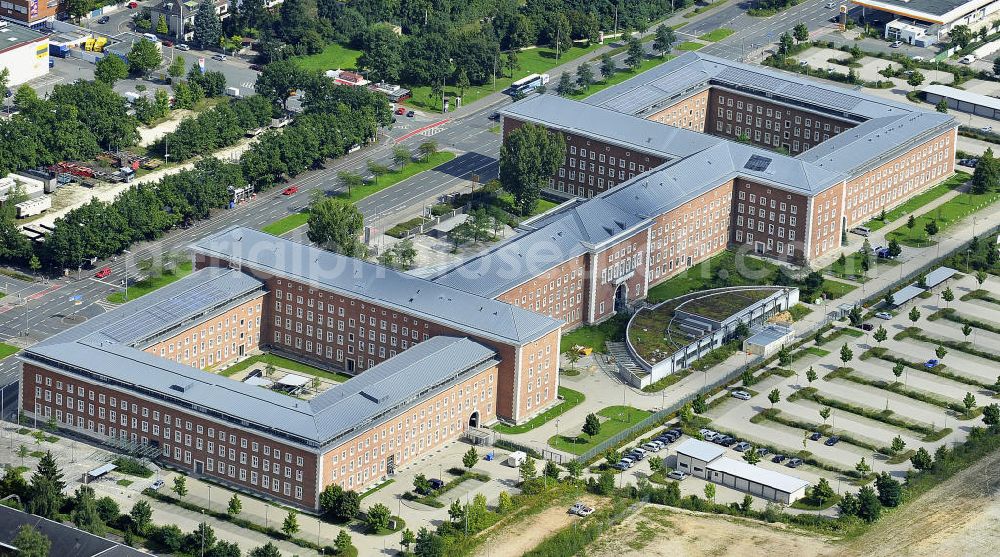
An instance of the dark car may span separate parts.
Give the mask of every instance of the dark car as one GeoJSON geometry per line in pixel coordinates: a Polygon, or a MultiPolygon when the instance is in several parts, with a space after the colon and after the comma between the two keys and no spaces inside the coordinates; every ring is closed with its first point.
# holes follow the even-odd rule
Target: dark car
{"type": "Polygon", "coordinates": [[[863,323],[861,327],[864,331],[871,331],[874,329],[874,325],[870,323],[863,323]]]}
{"type": "Polygon", "coordinates": [[[249,64],[249,69],[253,70],[254,71],[262,71],[262,66],[258,64],[251,64],[250,66],[249,64]]]}
{"type": "Polygon", "coordinates": [[[840,438],[837,436],[831,436],[826,440],[824,444],[827,446],[833,446],[839,442],[840,438]]]}
{"type": "Polygon", "coordinates": [[[97,21],[98,24],[106,24],[110,21],[110,17],[105,15],[105,16],[100,17],[97,21]]]}
{"type": "Polygon", "coordinates": [[[415,112],[412,110],[411,110],[406,113],[406,117],[414,117],[415,112]]]}
{"type": "Polygon", "coordinates": [[[444,482],[440,479],[434,478],[430,478],[428,482],[432,490],[436,490],[440,489],[444,486],[444,482]]]}
{"type": "Polygon", "coordinates": [[[777,454],[772,458],[772,462],[777,463],[781,463],[785,461],[787,457],[781,454],[777,454]]]}
{"type": "Polygon", "coordinates": [[[819,432],[814,432],[810,435],[809,439],[813,441],[817,441],[821,439],[823,435],[819,432]]]}
{"type": "Polygon", "coordinates": [[[785,465],[790,468],[795,468],[799,466],[803,463],[802,459],[798,458],[792,458],[788,460],[788,461],[785,465]]]}
{"type": "Polygon", "coordinates": [[[495,121],[500,120],[501,116],[499,112],[493,112],[487,119],[495,121]]]}

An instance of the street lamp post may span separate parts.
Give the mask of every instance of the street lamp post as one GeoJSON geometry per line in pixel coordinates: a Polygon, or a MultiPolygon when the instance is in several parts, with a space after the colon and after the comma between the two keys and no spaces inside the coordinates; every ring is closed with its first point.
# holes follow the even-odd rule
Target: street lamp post
{"type": "Polygon", "coordinates": [[[128,259],[131,254],[130,250],[123,250],[124,258],[124,274],[125,272],[124,281],[124,301],[127,302],[128,300],[128,259]]]}

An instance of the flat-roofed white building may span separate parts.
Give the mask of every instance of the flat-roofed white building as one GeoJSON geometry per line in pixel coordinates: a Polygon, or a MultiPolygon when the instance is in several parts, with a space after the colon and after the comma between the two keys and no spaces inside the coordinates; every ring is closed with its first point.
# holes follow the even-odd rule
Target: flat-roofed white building
{"type": "Polygon", "coordinates": [[[687,439],[677,447],[677,462],[676,469],[700,478],[708,479],[706,470],[709,463],[725,454],[725,450],[723,447],[695,439],[687,439]]]}
{"type": "Polygon", "coordinates": [[[765,468],[752,465],[724,456],[726,452],[725,448],[711,443],[695,439],[687,439],[677,447],[677,469],[703,479],[763,498],[785,504],[789,504],[804,497],[809,482],[799,478],[765,468]]]}

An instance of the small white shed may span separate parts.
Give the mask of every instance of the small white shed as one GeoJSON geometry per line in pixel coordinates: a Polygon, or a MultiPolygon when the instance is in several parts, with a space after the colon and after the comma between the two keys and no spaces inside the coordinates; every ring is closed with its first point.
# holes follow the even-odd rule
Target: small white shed
{"type": "Polygon", "coordinates": [[[509,455],[504,464],[515,468],[520,466],[526,460],[527,456],[525,452],[521,451],[515,451],[509,455]]]}

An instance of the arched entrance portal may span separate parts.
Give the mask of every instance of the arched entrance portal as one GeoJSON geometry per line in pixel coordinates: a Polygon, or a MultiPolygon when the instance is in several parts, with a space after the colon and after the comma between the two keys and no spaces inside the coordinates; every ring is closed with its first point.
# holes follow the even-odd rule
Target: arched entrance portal
{"type": "Polygon", "coordinates": [[[616,288],[614,299],[614,309],[617,313],[625,310],[628,302],[627,284],[623,283],[616,288]]]}
{"type": "Polygon", "coordinates": [[[475,410],[471,415],[469,419],[469,427],[474,428],[478,428],[479,424],[479,412],[475,410]]]}

